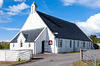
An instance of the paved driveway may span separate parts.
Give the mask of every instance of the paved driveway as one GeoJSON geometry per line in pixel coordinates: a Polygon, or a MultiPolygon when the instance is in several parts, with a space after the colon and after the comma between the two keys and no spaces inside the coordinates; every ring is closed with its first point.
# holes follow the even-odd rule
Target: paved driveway
{"type": "Polygon", "coordinates": [[[31,62],[19,65],[15,65],[18,66],[72,66],[72,63],[76,61],[79,61],[80,57],[79,59],[80,55],[79,53],[74,53],[76,54],[45,54],[47,55],[43,54],[45,55],[41,54],[35,55],[34,56],[35,59],[39,59],[39,60],[35,62],[31,62]]]}

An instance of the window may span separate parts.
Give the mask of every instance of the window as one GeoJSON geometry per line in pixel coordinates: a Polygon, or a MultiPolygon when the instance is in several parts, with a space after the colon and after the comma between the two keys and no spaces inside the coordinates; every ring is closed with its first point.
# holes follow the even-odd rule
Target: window
{"type": "Polygon", "coordinates": [[[91,42],[91,47],[92,49],[93,45],[91,42]]]}
{"type": "Polygon", "coordinates": [[[29,47],[31,47],[31,44],[29,42],[29,47]]]}
{"type": "Polygon", "coordinates": [[[22,40],[20,40],[20,47],[24,46],[23,45],[22,40]]]}
{"type": "Polygon", "coordinates": [[[85,40],[83,43],[83,47],[85,47],[85,40]]]}
{"type": "Polygon", "coordinates": [[[89,42],[89,47],[91,47],[91,44],[89,42]]]}
{"type": "Polygon", "coordinates": [[[62,47],[62,40],[60,40],[60,47],[62,47]]]}
{"type": "Polygon", "coordinates": [[[58,43],[58,47],[62,47],[62,39],[57,40],[60,41],[58,43]]]}
{"type": "Polygon", "coordinates": [[[81,47],[83,47],[83,42],[81,42],[81,47]]]}
{"type": "Polygon", "coordinates": [[[70,49],[72,45],[71,44],[72,43],[70,39],[70,47],[70,49]]]}
{"type": "Polygon", "coordinates": [[[77,43],[77,47],[79,47],[79,40],[77,43]]]}
{"type": "Polygon", "coordinates": [[[14,44],[13,42],[13,46],[14,48],[14,44]]]}

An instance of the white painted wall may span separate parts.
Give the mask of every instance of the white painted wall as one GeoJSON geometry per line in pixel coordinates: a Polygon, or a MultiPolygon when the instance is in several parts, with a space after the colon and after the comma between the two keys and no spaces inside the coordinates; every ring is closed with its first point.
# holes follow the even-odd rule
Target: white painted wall
{"type": "Polygon", "coordinates": [[[30,14],[22,28],[21,31],[24,30],[34,29],[46,27],[46,25],[38,14],[37,12],[32,12],[34,13],[30,13],[30,14]]]}
{"type": "MultiPolygon", "coordinates": [[[[29,49],[34,50],[34,42],[25,42],[25,39],[22,33],[21,32],[17,40],[17,43],[10,43],[10,50],[16,50],[29,49]],[[22,40],[23,46],[22,44],[22,48],[21,45],[20,40],[22,40]],[[30,43],[30,48],[29,46],[30,43]]],[[[33,52],[34,54],[34,51],[33,52]]]]}
{"type": "Polygon", "coordinates": [[[41,53],[42,51],[42,41],[45,41],[44,47],[44,51],[47,52],[55,53],[55,50],[54,45],[55,47],[54,42],[54,36],[48,28],[46,28],[36,41],[35,44],[36,42],[36,53],[41,53]],[[51,45],[49,45],[49,40],[52,40],[53,44],[51,45]]]}
{"type": "Polygon", "coordinates": [[[85,41],[85,48],[83,45],[83,43],[84,41],[76,40],[71,40],[72,41],[71,44],[72,44],[70,48],[70,40],[71,39],[62,39],[62,47],[58,47],[59,42],[58,44],[59,40],[60,39],[56,38],[56,45],[58,49],[58,53],[65,52],[71,52],[76,51],[76,52],[81,50],[79,49],[91,49],[92,45],[91,47],[92,43],[92,42],[85,41]],[[79,46],[78,44],[79,41],[79,46]]]}
{"type": "Polygon", "coordinates": [[[51,30],[47,28],[46,35],[46,41],[52,40],[53,43],[51,44],[53,45],[49,45],[47,42],[47,48],[48,52],[56,53],[55,48],[56,50],[56,48],[55,44],[56,46],[55,41],[55,37],[51,31],[49,31],[51,30]]]}
{"type": "Polygon", "coordinates": [[[43,52],[42,51],[42,41],[45,41],[46,39],[46,30],[45,28],[41,34],[40,34],[38,38],[35,42],[35,54],[43,52]]]}
{"type": "Polygon", "coordinates": [[[80,51],[80,49],[91,49],[92,45],[91,47],[92,43],[91,42],[85,41],[85,46],[84,48],[83,43],[84,41],[77,40],[63,39],[62,40],[62,47],[58,47],[59,42],[58,44],[59,40],[59,39],[54,37],[54,36],[51,31],[47,28],[45,28],[45,30],[41,33],[40,37],[39,35],[35,42],[35,45],[34,42],[31,43],[32,42],[28,43],[30,42],[25,42],[25,39],[22,33],[19,35],[18,39],[18,43],[10,43],[10,50],[14,50],[27,49],[32,49],[33,50],[33,54],[41,53],[42,51],[42,41],[45,41],[45,45],[44,50],[47,52],[56,53],[63,52],[67,52],[80,51]],[[52,46],[51,44],[50,46],[48,42],[50,41],[48,40],[52,40],[53,42],[52,46]],[[21,39],[23,43],[23,47],[20,46],[20,41],[21,39]],[[70,45],[70,40],[71,42],[71,48],[70,45]],[[79,47],[78,45],[79,42],[79,47]],[[30,47],[29,46],[30,43],[30,47]]]}
{"type": "Polygon", "coordinates": [[[20,57],[20,60],[30,60],[31,59],[33,54],[32,50],[0,50],[0,61],[18,61],[20,57]]]}

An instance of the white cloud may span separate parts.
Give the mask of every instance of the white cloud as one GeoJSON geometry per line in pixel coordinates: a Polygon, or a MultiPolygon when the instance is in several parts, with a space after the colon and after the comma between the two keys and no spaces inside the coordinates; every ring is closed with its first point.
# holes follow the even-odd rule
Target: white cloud
{"type": "Polygon", "coordinates": [[[17,2],[17,1],[21,2],[25,2],[27,0],[13,0],[17,2]]]}
{"type": "Polygon", "coordinates": [[[0,10],[0,23],[7,23],[11,21],[11,19],[9,15],[6,14],[8,13],[3,12],[5,11],[0,10]]]}
{"type": "Polygon", "coordinates": [[[4,15],[5,14],[1,9],[0,11],[0,15],[4,15]]]}
{"type": "Polygon", "coordinates": [[[1,27],[1,29],[10,30],[21,30],[18,28],[13,28],[1,27]]]}
{"type": "Polygon", "coordinates": [[[100,0],[61,0],[64,4],[66,6],[70,5],[77,4],[90,7],[96,8],[100,8],[100,0]]]}
{"type": "Polygon", "coordinates": [[[21,11],[26,9],[29,8],[30,8],[30,6],[24,3],[21,3],[21,4],[10,6],[8,7],[10,8],[6,8],[7,11],[11,11],[9,12],[7,12],[7,14],[12,15],[18,15],[16,14],[21,13],[21,11]]]}
{"type": "Polygon", "coordinates": [[[8,9],[5,9],[12,12],[20,12],[25,9],[29,8],[30,6],[24,3],[20,3],[22,4],[18,4],[17,6],[15,5],[11,6],[10,5],[8,9]]]}
{"type": "Polygon", "coordinates": [[[3,4],[3,0],[0,0],[0,8],[1,8],[3,4]]]}
{"type": "Polygon", "coordinates": [[[10,42],[10,40],[6,40],[5,42],[10,42]]]}
{"type": "Polygon", "coordinates": [[[100,13],[96,14],[92,16],[85,22],[78,22],[76,23],[87,35],[96,34],[100,33],[100,13]]]}
{"type": "Polygon", "coordinates": [[[17,15],[19,13],[11,12],[7,12],[8,15],[17,15]]]}

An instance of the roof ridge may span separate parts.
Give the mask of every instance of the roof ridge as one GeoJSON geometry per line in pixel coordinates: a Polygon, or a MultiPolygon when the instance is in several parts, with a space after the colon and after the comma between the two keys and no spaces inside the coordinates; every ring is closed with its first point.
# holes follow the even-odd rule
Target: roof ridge
{"type": "Polygon", "coordinates": [[[55,18],[63,21],[66,22],[70,23],[75,24],[75,23],[70,22],[63,19],[61,19],[57,17],[53,16],[43,12],[38,11],[36,11],[41,13],[49,16],[55,18]]]}

